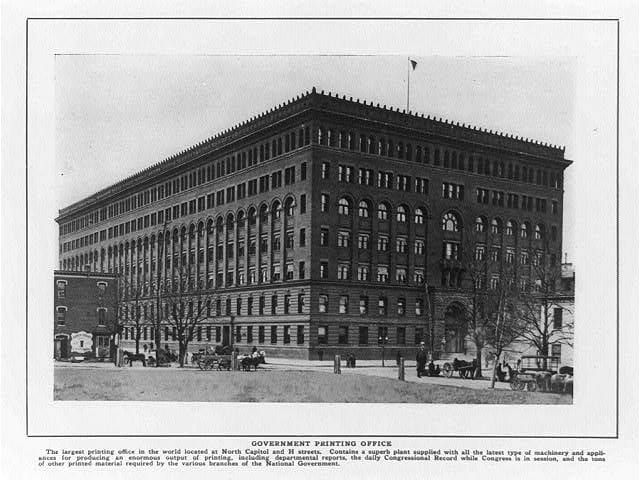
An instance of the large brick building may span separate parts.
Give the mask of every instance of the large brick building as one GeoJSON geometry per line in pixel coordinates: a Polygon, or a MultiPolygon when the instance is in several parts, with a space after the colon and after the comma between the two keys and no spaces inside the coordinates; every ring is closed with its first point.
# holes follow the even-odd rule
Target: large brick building
{"type": "MultiPolygon", "coordinates": [[[[468,249],[489,260],[484,281],[487,288],[497,283],[506,264],[512,266],[519,283],[531,281],[531,265],[545,252],[554,264],[561,257],[564,169],[570,164],[561,148],[333,95],[313,90],[171,157],[60,211],[60,269],[85,269],[122,273],[124,288],[139,286],[147,320],[154,317],[155,283],[175,279],[182,266],[188,266],[194,288],[208,292],[207,320],[197,330],[193,349],[208,343],[234,343],[242,349],[255,345],[271,354],[315,359],[336,352],[353,352],[359,357],[380,357],[382,346],[411,355],[417,343],[426,339],[438,352],[463,353],[469,349],[456,307],[465,302],[466,276],[461,254],[468,249]]],[[[162,343],[173,344],[173,330],[163,326],[162,343]]],[[[131,343],[132,329],[124,328],[123,344],[131,343]]],[[[142,340],[154,340],[151,323],[142,340]]]]}

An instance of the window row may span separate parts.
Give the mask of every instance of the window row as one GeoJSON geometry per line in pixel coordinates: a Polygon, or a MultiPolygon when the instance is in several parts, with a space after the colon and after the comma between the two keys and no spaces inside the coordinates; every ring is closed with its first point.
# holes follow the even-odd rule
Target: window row
{"type": "MultiPolygon", "coordinates": [[[[369,315],[373,313],[370,309],[370,297],[363,295],[359,296],[359,298],[350,300],[350,296],[346,295],[340,295],[337,299],[337,305],[334,307],[330,305],[328,294],[320,294],[318,297],[318,313],[324,313],[335,312],[339,314],[346,314],[369,315]],[[357,300],[357,311],[355,303],[357,300]]],[[[403,316],[407,315],[407,299],[404,297],[397,297],[394,311],[390,313],[389,298],[385,296],[379,296],[375,305],[375,311],[377,315],[384,316],[391,314],[399,316],[403,316]]],[[[425,302],[424,298],[415,298],[414,303],[414,309],[415,316],[421,316],[425,315],[425,302]]],[[[375,298],[371,302],[376,302],[375,298]]]]}
{"type": "MultiPolygon", "coordinates": [[[[232,331],[231,326],[209,325],[200,325],[195,327],[192,341],[201,342],[229,343],[266,344],[290,344],[295,343],[300,345],[305,343],[305,325],[286,325],[282,326],[272,325],[267,326],[261,325],[252,325],[248,326],[236,325],[232,331]],[[233,336],[233,340],[229,337],[233,336]]],[[[126,326],[123,331],[123,340],[130,340],[155,341],[155,327],[148,325],[126,326]]],[[[178,336],[176,326],[161,326],[161,341],[178,341],[178,336]]]]}
{"type": "MultiPolygon", "coordinates": [[[[222,178],[226,175],[236,172],[296,149],[310,144],[310,136],[309,127],[303,127],[278,136],[265,142],[219,160],[211,161],[203,166],[164,182],[144,191],[110,204],[96,211],[60,225],[60,235],[66,235],[150,204],[180,193],[203,184],[222,178]]],[[[291,167],[284,170],[284,181],[287,185],[295,182],[295,168],[291,167]]],[[[274,175],[271,181],[272,188],[276,188],[282,185],[282,171],[274,175]]],[[[306,163],[301,166],[300,180],[306,180],[306,163]]],[[[269,189],[264,184],[262,188],[269,189]]],[[[230,202],[228,196],[226,202],[230,202]]]]}
{"type": "Polygon", "coordinates": [[[561,189],[563,174],[561,170],[550,170],[529,165],[522,162],[506,161],[488,157],[483,154],[465,152],[445,146],[419,143],[413,144],[405,141],[384,137],[377,137],[371,134],[359,133],[346,129],[319,126],[315,132],[314,141],[320,145],[358,151],[362,153],[389,157],[441,166],[447,168],[475,173],[561,189]]]}
{"type": "MultiPolygon", "coordinates": [[[[392,327],[381,325],[374,326],[362,325],[351,325],[345,324],[336,326],[324,325],[318,326],[317,335],[317,345],[328,345],[330,336],[340,345],[356,345],[365,346],[373,344],[381,346],[389,344],[396,345],[406,345],[411,342],[408,338],[408,328],[405,326],[398,326],[392,327]]],[[[413,332],[414,336],[413,340],[413,344],[418,345],[426,340],[424,327],[414,327],[413,332]]]]}

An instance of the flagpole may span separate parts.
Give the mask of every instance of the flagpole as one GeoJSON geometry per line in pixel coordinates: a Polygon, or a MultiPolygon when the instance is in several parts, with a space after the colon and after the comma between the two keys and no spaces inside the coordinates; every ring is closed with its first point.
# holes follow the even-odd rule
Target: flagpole
{"type": "Polygon", "coordinates": [[[409,110],[409,104],[410,84],[410,63],[411,65],[410,57],[408,57],[407,60],[407,104],[406,111],[408,114],[409,110]]]}

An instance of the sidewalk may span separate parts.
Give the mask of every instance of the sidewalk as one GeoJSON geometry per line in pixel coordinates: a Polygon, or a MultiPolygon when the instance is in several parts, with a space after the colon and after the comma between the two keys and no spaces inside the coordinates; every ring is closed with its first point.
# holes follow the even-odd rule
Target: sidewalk
{"type": "MultiPolygon", "coordinates": [[[[442,377],[417,377],[415,361],[405,361],[405,381],[414,383],[427,384],[434,384],[469,388],[474,389],[490,389],[490,377],[492,366],[483,369],[484,379],[462,379],[456,373],[450,378],[442,377]]],[[[280,371],[312,371],[333,373],[333,360],[327,361],[321,361],[287,358],[268,358],[266,364],[261,365],[259,370],[280,371]]],[[[394,379],[398,379],[398,368],[395,364],[395,360],[387,360],[383,368],[380,360],[358,360],[355,368],[346,368],[344,361],[341,367],[341,373],[346,376],[355,375],[374,376],[394,379]]],[[[143,367],[141,362],[134,362],[132,367],[127,366],[119,367],[115,366],[113,362],[80,362],[76,363],[56,361],[53,365],[57,368],[70,369],[76,368],[89,369],[103,369],[124,371],[129,370],[154,369],[163,370],[198,370],[197,365],[186,365],[181,369],[176,362],[167,367],[143,367]]],[[[509,383],[502,383],[496,382],[495,389],[510,389],[509,383]]]]}

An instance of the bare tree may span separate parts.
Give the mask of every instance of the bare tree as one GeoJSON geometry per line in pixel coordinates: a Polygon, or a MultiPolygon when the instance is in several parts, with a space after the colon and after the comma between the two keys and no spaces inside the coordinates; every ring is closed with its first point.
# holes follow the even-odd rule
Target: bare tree
{"type": "Polygon", "coordinates": [[[121,278],[121,293],[120,300],[123,308],[122,317],[123,328],[132,328],[133,337],[132,338],[135,342],[135,353],[139,354],[140,341],[142,337],[142,332],[144,321],[143,313],[144,297],[143,287],[141,283],[134,283],[129,281],[126,276],[121,278]]]}
{"type": "Polygon", "coordinates": [[[470,338],[474,345],[476,353],[476,371],[473,377],[482,377],[482,352],[486,345],[488,333],[491,323],[486,311],[488,305],[487,274],[488,265],[486,248],[478,250],[476,244],[473,239],[468,239],[463,247],[461,257],[463,271],[470,291],[469,303],[465,304],[463,314],[466,327],[466,337],[470,338]]]}
{"type": "Polygon", "coordinates": [[[503,277],[495,288],[490,290],[490,293],[487,298],[488,302],[488,306],[487,318],[489,321],[486,332],[487,336],[486,343],[493,348],[495,356],[495,360],[491,382],[491,388],[495,386],[496,372],[500,358],[505,351],[521,337],[522,333],[522,322],[519,316],[519,298],[515,283],[514,276],[510,269],[503,277]]]}
{"type": "Polygon", "coordinates": [[[563,297],[560,291],[561,281],[561,268],[546,249],[536,254],[532,259],[532,283],[520,292],[518,305],[519,315],[522,321],[521,331],[521,339],[536,349],[541,356],[550,356],[549,347],[552,342],[569,345],[573,345],[573,322],[564,322],[561,326],[556,325],[559,315],[562,319],[571,318],[573,316],[564,316],[562,312],[570,312],[568,307],[562,301],[563,297]]]}
{"type": "Polygon", "coordinates": [[[174,331],[179,347],[179,366],[184,367],[185,359],[189,343],[193,340],[196,330],[207,318],[207,307],[210,302],[210,294],[195,285],[194,278],[188,267],[183,267],[178,272],[171,283],[166,282],[162,298],[164,302],[166,322],[174,331]]]}

